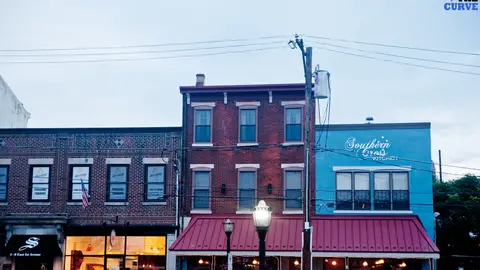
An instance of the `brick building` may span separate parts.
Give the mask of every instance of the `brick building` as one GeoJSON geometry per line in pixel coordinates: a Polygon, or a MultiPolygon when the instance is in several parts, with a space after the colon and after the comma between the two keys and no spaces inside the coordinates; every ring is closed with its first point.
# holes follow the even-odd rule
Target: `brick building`
{"type": "Polygon", "coordinates": [[[178,216],[176,208],[176,163],[181,145],[181,127],[166,127],[162,128],[71,128],[49,129],[0,129],[0,209],[2,237],[2,257],[0,262],[6,270],[10,264],[13,269],[41,269],[41,264],[45,264],[48,269],[93,269],[97,266],[106,264],[108,268],[124,266],[131,269],[142,265],[174,268],[175,262],[167,252],[167,248],[175,238],[178,216]],[[82,186],[90,195],[85,210],[82,204],[82,186]]]}
{"type": "MultiPolygon", "coordinates": [[[[275,268],[282,264],[282,269],[287,269],[301,256],[302,209],[304,166],[304,130],[305,84],[239,85],[209,86],[204,84],[205,77],[197,74],[197,84],[193,86],[183,86],[179,88],[183,96],[183,122],[184,158],[181,211],[185,217],[180,226],[186,228],[169,249],[182,259],[182,268],[195,269],[203,264],[214,264],[213,269],[223,269],[225,262],[225,235],[222,224],[228,217],[235,223],[232,238],[232,251],[235,265],[254,264],[258,253],[258,240],[252,221],[251,210],[261,198],[273,209],[272,225],[267,238],[267,263],[275,268]]],[[[312,109],[311,122],[314,131],[314,109],[312,109]]],[[[314,161],[312,152],[310,169],[313,168],[314,161]]],[[[314,183],[312,171],[310,182],[314,183]]],[[[312,131],[311,142],[315,138],[312,131]]]]}

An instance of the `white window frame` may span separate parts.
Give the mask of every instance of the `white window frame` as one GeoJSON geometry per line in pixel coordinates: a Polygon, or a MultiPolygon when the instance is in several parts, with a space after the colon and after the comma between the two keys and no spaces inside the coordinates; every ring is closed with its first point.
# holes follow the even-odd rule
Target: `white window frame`
{"type": "Polygon", "coordinates": [[[304,100],[302,101],[282,101],[282,106],[284,106],[284,118],[283,116],[284,124],[284,139],[283,137],[284,142],[284,146],[293,145],[302,145],[304,142],[304,127],[305,123],[304,122],[305,106],[305,102],[304,100]],[[287,110],[290,109],[300,109],[300,131],[301,139],[298,141],[287,141],[287,110]]]}
{"type": "Polygon", "coordinates": [[[237,185],[238,189],[237,194],[238,199],[237,204],[237,209],[236,214],[250,214],[252,213],[252,209],[250,209],[240,208],[240,173],[243,172],[253,172],[255,180],[254,178],[255,201],[254,205],[256,205],[258,193],[258,169],[260,168],[260,164],[235,164],[235,168],[237,169],[237,185]]]}
{"type": "Polygon", "coordinates": [[[192,197],[191,202],[191,209],[190,213],[193,214],[212,214],[212,199],[211,201],[212,193],[212,177],[213,177],[212,173],[214,168],[214,164],[190,164],[191,174],[192,178],[192,188],[191,193],[192,197]],[[199,209],[194,208],[195,196],[194,197],[195,185],[195,172],[208,172],[209,174],[209,208],[203,209],[205,208],[199,209]]]}
{"type": "Polygon", "coordinates": [[[193,111],[193,142],[192,146],[213,146],[213,109],[215,105],[215,103],[208,103],[204,102],[206,103],[200,103],[196,104],[192,103],[193,111]],[[196,113],[199,110],[209,110],[210,112],[210,140],[207,142],[197,142],[196,139],[196,122],[197,118],[196,113]]]}
{"type": "MultiPolygon", "coordinates": [[[[287,172],[292,171],[297,171],[301,172],[301,193],[302,199],[304,195],[305,186],[304,188],[304,176],[305,178],[304,164],[302,163],[294,163],[292,164],[281,164],[281,168],[283,169],[283,197],[286,198],[286,193],[287,187],[286,189],[287,177],[287,172]]],[[[297,209],[287,209],[286,206],[286,200],[284,200],[283,205],[283,214],[302,214],[304,209],[303,204],[303,199],[302,200],[301,207],[297,209]]]]}

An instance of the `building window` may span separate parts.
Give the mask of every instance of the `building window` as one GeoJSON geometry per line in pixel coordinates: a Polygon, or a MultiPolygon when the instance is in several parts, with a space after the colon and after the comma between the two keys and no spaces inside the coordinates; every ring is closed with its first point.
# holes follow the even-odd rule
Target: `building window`
{"type": "Polygon", "coordinates": [[[285,130],[285,141],[290,142],[297,142],[302,141],[302,109],[300,108],[286,108],[286,116],[285,123],[286,123],[285,130]]]}
{"type": "Polygon", "coordinates": [[[285,205],[285,209],[301,209],[302,205],[302,171],[285,171],[285,194],[286,200],[285,205]]]}
{"type": "Polygon", "coordinates": [[[33,166],[31,169],[31,176],[30,181],[31,179],[30,200],[33,201],[49,201],[49,192],[50,170],[50,166],[33,166]]]}
{"type": "Polygon", "coordinates": [[[110,165],[108,168],[108,174],[107,201],[127,201],[127,194],[128,172],[128,165],[110,165]]]}
{"type": "Polygon", "coordinates": [[[8,172],[9,167],[5,166],[0,166],[0,201],[7,201],[7,194],[8,176],[8,172]]]}
{"type": "Polygon", "coordinates": [[[240,171],[239,174],[239,209],[252,209],[255,205],[256,198],[255,197],[255,185],[256,173],[252,171],[240,171]]]}
{"type": "Polygon", "coordinates": [[[336,209],[339,210],[371,210],[370,182],[370,177],[369,173],[365,173],[336,173],[336,200],[337,204],[336,209]]]}
{"type": "Polygon", "coordinates": [[[409,177],[408,173],[404,172],[382,172],[380,173],[375,173],[374,175],[375,187],[374,198],[375,210],[410,210],[409,193],[409,177]]]}
{"type": "Polygon", "coordinates": [[[240,109],[240,142],[256,142],[256,122],[257,114],[256,109],[240,109]]]}
{"type": "Polygon", "coordinates": [[[193,193],[194,197],[193,206],[194,209],[210,209],[210,171],[194,171],[194,189],[193,193]]]}
{"type": "Polygon", "coordinates": [[[211,114],[212,110],[210,109],[198,109],[196,110],[195,111],[195,141],[196,143],[200,143],[211,142],[211,114]]]}
{"type": "Polygon", "coordinates": [[[164,200],[165,186],[165,165],[146,165],[145,187],[146,201],[159,201],[164,200]]]}
{"type": "Polygon", "coordinates": [[[71,195],[70,199],[73,201],[81,201],[82,199],[82,191],[83,193],[82,185],[87,190],[87,194],[89,194],[90,186],[89,187],[90,181],[90,166],[72,166],[71,171],[71,195]]]}

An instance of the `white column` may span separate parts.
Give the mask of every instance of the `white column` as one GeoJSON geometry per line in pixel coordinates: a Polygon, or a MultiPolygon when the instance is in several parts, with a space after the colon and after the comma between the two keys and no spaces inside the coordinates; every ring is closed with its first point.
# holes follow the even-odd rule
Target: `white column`
{"type": "Polygon", "coordinates": [[[168,250],[171,245],[172,245],[176,238],[176,235],[174,234],[168,234],[167,237],[167,248],[166,255],[167,253],[166,264],[166,269],[169,270],[176,270],[176,257],[173,253],[168,250]]]}

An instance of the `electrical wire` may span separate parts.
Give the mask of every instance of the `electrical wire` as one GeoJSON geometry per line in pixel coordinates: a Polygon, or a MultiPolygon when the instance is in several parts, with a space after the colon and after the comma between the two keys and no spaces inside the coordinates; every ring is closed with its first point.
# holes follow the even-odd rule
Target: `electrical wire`
{"type": "Polygon", "coordinates": [[[286,35],[276,35],[272,36],[268,36],[250,38],[228,39],[216,40],[204,41],[182,42],[155,44],[132,45],[112,46],[81,47],[71,48],[47,48],[25,49],[0,49],[0,52],[34,52],[57,51],[73,51],[96,50],[100,50],[123,49],[142,48],[157,47],[180,46],[192,45],[205,44],[219,43],[236,42],[256,40],[275,39],[284,38],[289,37],[286,35]]]}
{"type": "Polygon", "coordinates": [[[328,51],[347,55],[375,60],[380,61],[398,64],[402,65],[415,67],[434,70],[463,74],[473,75],[480,76],[480,73],[471,72],[458,70],[442,68],[422,65],[405,62],[398,61],[387,59],[378,58],[370,56],[358,54],[342,51],[321,47],[316,46],[315,48],[328,51]]]}
{"type": "Polygon", "coordinates": [[[414,47],[395,45],[377,43],[369,42],[358,41],[345,39],[339,39],[327,37],[317,36],[307,35],[303,35],[303,36],[311,38],[327,40],[343,42],[352,43],[354,43],[366,45],[377,46],[393,48],[405,49],[409,50],[424,51],[440,53],[455,54],[463,55],[476,56],[480,56],[480,53],[468,52],[452,51],[448,50],[432,49],[426,48],[414,47]]]}
{"type": "Polygon", "coordinates": [[[313,43],[321,45],[329,46],[333,47],[340,48],[362,52],[370,53],[387,56],[407,59],[421,61],[436,63],[444,64],[461,66],[465,67],[469,67],[480,68],[480,65],[475,65],[463,63],[444,61],[431,59],[406,56],[387,53],[379,52],[378,51],[366,50],[355,48],[333,44],[321,42],[313,41],[313,43]]]}
{"type": "Polygon", "coordinates": [[[237,54],[251,52],[271,50],[282,49],[287,49],[283,46],[278,46],[276,47],[269,47],[252,49],[232,51],[218,52],[207,53],[197,54],[191,54],[168,56],[153,57],[135,58],[127,58],[105,59],[79,60],[70,60],[48,61],[1,61],[0,64],[60,64],[83,63],[91,63],[114,62],[123,62],[138,61],[151,60],[172,59],[189,58],[194,57],[211,56],[216,55],[237,54]]]}

